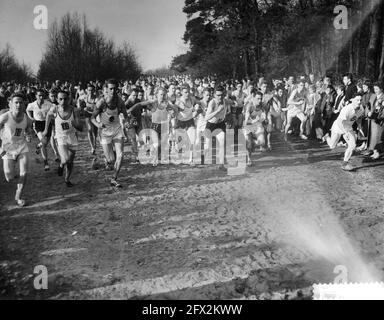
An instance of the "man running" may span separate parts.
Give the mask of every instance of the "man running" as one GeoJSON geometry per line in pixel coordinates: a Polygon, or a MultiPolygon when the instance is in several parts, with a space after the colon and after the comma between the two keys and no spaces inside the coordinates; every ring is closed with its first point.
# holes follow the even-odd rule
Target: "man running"
{"type": "Polygon", "coordinates": [[[250,166],[252,165],[251,157],[254,147],[254,145],[262,147],[265,145],[265,130],[264,125],[267,120],[267,117],[262,105],[262,93],[257,91],[254,89],[251,94],[251,100],[246,104],[244,133],[245,135],[247,152],[248,154],[247,165],[250,166]]]}
{"type": "Polygon", "coordinates": [[[177,122],[176,129],[186,130],[190,143],[190,151],[189,164],[193,166],[195,164],[193,158],[194,160],[194,149],[196,137],[196,128],[193,116],[193,113],[195,105],[200,105],[200,101],[197,100],[190,92],[190,88],[186,85],[182,87],[182,96],[177,100],[176,105],[178,109],[177,118],[177,122]]]}
{"type": "Polygon", "coordinates": [[[78,107],[84,109],[85,122],[87,131],[88,138],[91,148],[91,154],[94,155],[96,154],[96,145],[98,132],[97,128],[91,121],[91,117],[94,111],[96,106],[97,96],[95,87],[92,84],[88,84],[86,93],[80,96],[78,100],[78,107]]]}
{"type": "Polygon", "coordinates": [[[41,154],[44,161],[44,170],[47,171],[50,169],[48,162],[47,146],[49,141],[51,137],[52,130],[52,126],[50,126],[46,137],[43,137],[42,134],[45,130],[46,118],[48,113],[52,106],[52,104],[48,101],[44,100],[44,92],[42,89],[38,89],[36,93],[36,101],[28,105],[26,111],[27,111],[27,115],[33,123],[33,127],[40,142],[37,147],[37,153],[41,148],[41,154]]]}
{"type": "Polygon", "coordinates": [[[331,130],[331,137],[327,134],[323,139],[323,141],[326,141],[331,149],[335,149],[342,136],[347,143],[347,149],[344,156],[344,160],[342,168],[345,171],[354,171],[355,169],[349,162],[350,158],[352,157],[353,153],[356,148],[356,135],[353,129],[353,124],[358,121],[361,120],[364,114],[364,110],[361,104],[362,100],[361,94],[357,93],[351,101],[351,103],[342,109],[337,119],[334,123],[331,130]]]}
{"type": "MultiPolygon", "coordinates": [[[[196,132],[195,149],[196,151],[201,150],[201,139],[205,132],[207,124],[207,122],[205,119],[206,114],[208,107],[208,105],[211,99],[212,95],[212,90],[209,88],[204,88],[203,91],[203,97],[199,105],[195,106],[195,108],[193,116],[195,118],[196,124],[196,132]]],[[[204,155],[206,156],[209,145],[208,141],[205,141],[204,150],[204,155]]],[[[204,138],[207,139],[207,137],[204,138]]]]}
{"type": "MultiPolygon", "coordinates": [[[[50,141],[51,147],[55,155],[55,162],[60,163],[60,158],[58,150],[57,143],[55,136],[55,130],[53,122],[52,124],[52,128],[51,137],[50,141]]],[[[55,89],[51,89],[49,93],[49,99],[48,101],[53,105],[58,105],[57,98],[57,94],[55,89]]]]}
{"type": "MultiPolygon", "coordinates": [[[[140,132],[142,126],[141,122],[142,118],[142,114],[141,110],[136,110],[129,115],[128,116],[128,120],[125,126],[125,133],[127,137],[132,143],[132,151],[134,159],[134,163],[138,163],[138,155],[137,136],[140,132]]],[[[139,89],[134,89],[130,95],[125,103],[126,109],[130,108],[139,102],[138,97],[139,89]]]]}
{"type": "Polygon", "coordinates": [[[64,172],[64,169],[66,169],[64,181],[67,187],[73,187],[73,185],[70,181],[70,178],[73,171],[74,161],[78,144],[78,140],[76,130],[82,131],[83,127],[80,121],[80,117],[78,109],[69,104],[69,93],[61,90],[58,93],[58,106],[53,106],[49,112],[48,111],[43,137],[48,136],[47,135],[51,121],[54,120],[55,128],[55,134],[58,146],[59,156],[60,154],[61,162],[57,175],[62,176],[64,172]]]}
{"type": "Polygon", "coordinates": [[[127,121],[127,112],[123,101],[118,95],[118,81],[111,79],[107,81],[106,95],[97,102],[95,111],[93,113],[91,119],[92,123],[100,129],[100,140],[106,160],[106,168],[109,169],[113,166],[114,170],[114,174],[109,184],[113,187],[119,188],[123,187],[117,181],[118,176],[120,171],[123,159],[123,142],[124,134],[120,119],[120,113],[124,114],[124,120],[127,121]],[[95,119],[100,115],[100,123],[95,119]]]}
{"type": "Polygon", "coordinates": [[[304,134],[306,123],[307,118],[304,113],[306,102],[306,93],[304,81],[300,81],[296,89],[293,90],[289,98],[287,103],[288,107],[287,117],[287,121],[285,129],[285,135],[287,135],[290,129],[293,120],[296,116],[301,122],[300,127],[300,137],[304,140],[309,140],[304,134]]]}
{"type": "Polygon", "coordinates": [[[232,92],[232,96],[235,98],[236,102],[235,106],[231,108],[233,125],[235,130],[235,132],[243,127],[243,122],[244,118],[243,118],[245,99],[246,99],[246,95],[243,90],[243,87],[241,83],[236,84],[236,90],[232,92]]]}
{"type": "MultiPolygon", "coordinates": [[[[159,88],[157,94],[157,100],[152,100],[144,101],[136,104],[127,111],[129,115],[137,110],[141,110],[146,107],[149,111],[151,115],[152,121],[151,129],[157,133],[158,139],[158,143],[154,143],[153,148],[153,165],[154,167],[158,166],[158,161],[160,157],[166,157],[168,153],[162,155],[159,147],[159,143],[162,146],[165,145],[165,138],[168,138],[168,135],[164,133],[162,135],[162,127],[168,127],[169,129],[170,113],[175,112],[175,107],[166,99],[167,93],[164,88],[159,88]]],[[[162,150],[163,152],[166,150],[162,150]]]]}
{"type": "Polygon", "coordinates": [[[26,202],[22,198],[22,193],[26,183],[29,159],[28,158],[29,149],[27,144],[31,139],[32,123],[25,113],[25,106],[24,97],[20,94],[16,93],[11,96],[11,106],[10,110],[0,115],[0,135],[2,142],[2,146],[0,149],[0,155],[3,160],[3,169],[7,182],[12,182],[15,178],[15,173],[16,165],[19,164],[19,177],[15,198],[17,204],[21,207],[25,206],[26,202]]]}
{"type": "MultiPolygon", "coordinates": [[[[225,161],[225,143],[226,125],[225,120],[227,115],[230,110],[230,105],[224,98],[224,89],[221,85],[215,88],[214,98],[209,102],[205,118],[207,122],[206,129],[210,130],[212,134],[215,130],[220,130],[216,137],[219,147],[219,170],[226,170],[224,165],[225,161]]],[[[206,157],[204,161],[207,161],[206,157]]]]}

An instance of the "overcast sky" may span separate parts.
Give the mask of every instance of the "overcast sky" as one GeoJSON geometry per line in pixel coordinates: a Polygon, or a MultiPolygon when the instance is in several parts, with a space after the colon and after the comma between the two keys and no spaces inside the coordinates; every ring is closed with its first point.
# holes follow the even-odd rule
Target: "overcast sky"
{"type": "Polygon", "coordinates": [[[145,70],[160,67],[164,65],[169,65],[173,56],[183,53],[186,49],[182,39],[185,28],[186,16],[182,11],[184,0],[45,0],[0,0],[0,51],[8,41],[13,48],[16,56],[19,60],[31,65],[33,71],[37,72],[40,59],[44,50],[48,32],[44,30],[35,30],[33,26],[34,15],[33,10],[36,5],[45,5],[48,10],[48,16],[49,24],[69,11],[73,12],[86,13],[89,25],[92,29],[97,27],[105,33],[108,37],[112,37],[117,44],[127,41],[133,44],[137,51],[141,64],[145,70]]]}

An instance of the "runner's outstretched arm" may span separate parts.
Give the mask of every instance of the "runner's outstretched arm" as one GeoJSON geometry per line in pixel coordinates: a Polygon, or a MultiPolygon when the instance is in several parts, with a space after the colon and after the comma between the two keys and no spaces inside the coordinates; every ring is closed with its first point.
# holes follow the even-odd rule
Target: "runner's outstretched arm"
{"type": "Polygon", "coordinates": [[[97,116],[101,114],[103,110],[102,109],[102,105],[99,100],[99,102],[97,104],[95,109],[92,114],[91,118],[91,122],[99,129],[100,129],[104,128],[104,124],[101,123],[96,120],[97,116]]]}
{"type": "Polygon", "coordinates": [[[57,107],[52,107],[48,113],[47,112],[45,127],[44,132],[41,134],[45,137],[48,133],[49,125],[52,120],[53,120],[54,116],[54,111],[53,113],[54,108],[55,108],[57,107]]]}
{"type": "Polygon", "coordinates": [[[75,108],[74,109],[74,117],[73,126],[76,130],[81,131],[83,130],[83,124],[80,120],[79,109],[75,108]]]}
{"type": "Polygon", "coordinates": [[[28,143],[31,142],[32,138],[33,130],[33,121],[29,119],[27,119],[27,126],[25,132],[25,136],[28,143]]]}
{"type": "Polygon", "coordinates": [[[132,112],[138,108],[141,108],[152,105],[153,101],[149,100],[147,101],[141,102],[134,105],[129,109],[127,110],[127,114],[131,113],[132,112]]]}

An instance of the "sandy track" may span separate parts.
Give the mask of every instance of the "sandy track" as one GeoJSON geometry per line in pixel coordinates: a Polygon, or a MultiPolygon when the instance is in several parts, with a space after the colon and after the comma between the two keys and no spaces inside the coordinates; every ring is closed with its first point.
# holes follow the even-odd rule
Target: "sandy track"
{"type": "Polygon", "coordinates": [[[109,173],[101,170],[91,171],[87,143],[82,139],[82,148],[75,165],[75,188],[68,190],[54,172],[44,173],[41,169],[42,165],[33,161],[33,172],[27,191],[31,206],[22,209],[16,208],[10,200],[13,195],[1,176],[0,256],[1,264],[0,292],[3,298],[21,297],[36,298],[118,298],[190,299],[273,298],[309,298],[311,294],[309,287],[315,282],[330,282],[334,280],[333,268],[338,264],[355,264],[355,259],[372,262],[380,272],[383,266],[383,187],[381,182],[384,174],[382,166],[363,168],[356,173],[345,173],[340,170],[341,149],[332,154],[323,146],[295,141],[286,144],[280,137],[276,137],[272,154],[255,156],[255,165],[243,176],[231,177],[211,166],[161,166],[157,168],[125,164],[121,180],[127,188],[117,192],[106,184],[109,173]],[[34,265],[46,265],[49,272],[49,289],[45,292],[33,290],[31,276],[34,265]],[[345,248],[350,249],[347,254],[342,253],[345,248]]]}

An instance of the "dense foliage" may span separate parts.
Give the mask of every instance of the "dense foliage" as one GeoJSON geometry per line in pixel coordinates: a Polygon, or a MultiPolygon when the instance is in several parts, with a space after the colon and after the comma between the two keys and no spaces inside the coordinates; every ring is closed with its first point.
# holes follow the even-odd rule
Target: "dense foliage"
{"type": "Polygon", "coordinates": [[[56,21],[50,25],[47,45],[45,53],[41,62],[38,74],[39,79],[52,81],[56,79],[72,81],[89,81],[89,79],[95,79],[104,80],[109,78],[126,79],[137,79],[140,75],[142,71],[134,50],[128,43],[124,43],[121,47],[117,47],[112,40],[106,38],[104,34],[97,29],[91,30],[87,25],[85,16],[80,16],[76,13],[71,15],[69,13],[61,18],[60,22],[56,21]]]}
{"type": "Polygon", "coordinates": [[[8,81],[26,82],[32,80],[32,73],[30,67],[23,63],[18,62],[15,57],[12,49],[8,43],[0,53],[0,83],[8,81]]]}
{"type": "Polygon", "coordinates": [[[358,75],[383,80],[384,76],[384,11],[383,0],[217,0],[185,0],[184,12],[188,18],[184,39],[190,48],[188,52],[173,59],[172,68],[181,72],[188,72],[198,75],[215,74],[219,76],[236,78],[261,74],[280,77],[284,75],[313,73],[319,76],[328,73],[338,74],[348,72],[358,75]],[[337,15],[334,11],[336,5],[345,5],[348,9],[348,30],[336,30],[333,23],[337,15]]]}

